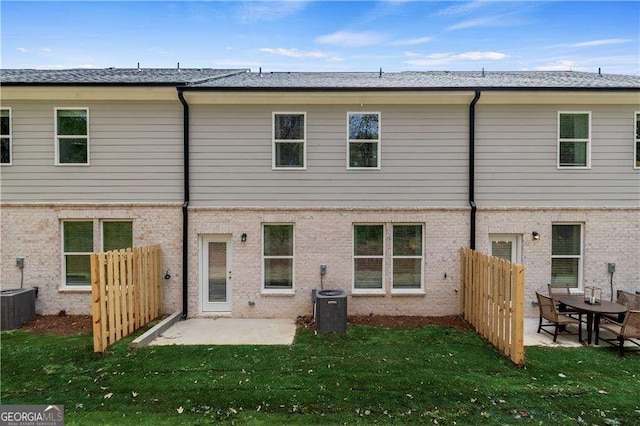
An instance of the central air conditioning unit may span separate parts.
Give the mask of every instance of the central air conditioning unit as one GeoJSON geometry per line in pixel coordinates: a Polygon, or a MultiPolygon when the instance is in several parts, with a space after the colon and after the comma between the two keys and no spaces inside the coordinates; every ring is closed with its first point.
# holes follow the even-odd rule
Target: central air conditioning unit
{"type": "Polygon", "coordinates": [[[319,290],[315,295],[315,315],[316,331],[319,333],[346,333],[347,329],[347,297],[345,292],[341,290],[319,290]]]}

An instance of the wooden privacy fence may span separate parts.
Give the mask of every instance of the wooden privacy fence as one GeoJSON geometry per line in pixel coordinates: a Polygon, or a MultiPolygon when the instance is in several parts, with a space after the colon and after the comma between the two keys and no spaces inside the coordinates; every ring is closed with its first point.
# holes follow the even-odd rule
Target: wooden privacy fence
{"type": "Polygon", "coordinates": [[[106,348],[159,316],[161,303],[161,247],[159,243],[151,246],[138,247],[91,254],[92,305],[94,352],[103,352],[106,348]]]}
{"type": "Polygon", "coordinates": [[[486,338],[516,364],[521,366],[524,362],[524,266],[486,255],[467,248],[462,248],[461,256],[462,260],[462,308],[465,319],[473,325],[477,332],[486,338]]]}

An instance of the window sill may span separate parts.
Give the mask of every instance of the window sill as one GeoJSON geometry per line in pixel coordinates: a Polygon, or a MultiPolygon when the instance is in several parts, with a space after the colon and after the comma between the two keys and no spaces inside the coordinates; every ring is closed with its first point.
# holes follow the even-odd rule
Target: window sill
{"type": "Polygon", "coordinates": [[[264,297],[290,297],[295,296],[295,290],[268,290],[262,289],[260,295],[264,297]]]}
{"type": "Polygon", "coordinates": [[[351,296],[356,297],[385,297],[387,293],[383,290],[370,291],[362,290],[352,289],[351,294],[351,296]]]}
{"type": "Polygon", "coordinates": [[[63,287],[58,289],[58,293],[65,294],[86,294],[84,293],[90,294],[92,290],[90,286],[88,287],[82,286],[81,288],[80,286],[76,288],[72,287],[63,287]]]}
{"type": "Polygon", "coordinates": [[[422,290],[391,290],[391,295],[395,297],[425,297],[426,293],[422,290]]]}

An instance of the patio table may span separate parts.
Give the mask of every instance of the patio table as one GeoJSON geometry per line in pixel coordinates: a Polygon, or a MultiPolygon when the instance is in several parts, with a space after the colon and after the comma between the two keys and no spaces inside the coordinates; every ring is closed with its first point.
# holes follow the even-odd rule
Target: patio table
{"type": "Polygon", "coordinates": [[[574,296],[560,296],[553,298],[561,304],[571,308],[576,311],[587,315],[587,343],[591,345],[592,339],[592,331],[595,330],[597,340],[599,333],[599,326],[600,316],[603,314],[622,314],[628,311],[626,307],[618,303],[607,301],[602,301],[597,304],[590,304],[584,301],[584,295],[574,296]]]}

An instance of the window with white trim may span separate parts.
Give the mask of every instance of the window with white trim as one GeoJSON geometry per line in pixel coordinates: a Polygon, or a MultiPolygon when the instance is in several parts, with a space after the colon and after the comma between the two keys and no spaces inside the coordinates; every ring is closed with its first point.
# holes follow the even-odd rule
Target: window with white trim
{"type": "Polygon", "coordinates": [[[634,143],[635,151],[635,156],[634,167],[636,168],[640,168],[640,112],[636,112],[635,115],[635,145],[634,143]]]}
{"type": "Polygon", "coordinates": [[[292,290],[294,279],[294,228],[293,224],[263,224],[263,286],[264,290],[292,290]]]}
{"type": "Polygon", "coordinates": [[[380,224],[355,224],[353,228],[353,289],[365,290],[383,289],[384,266],[384,225],[380,224]]]}
{"type": "Polygon", "coordinates": [[[93,221],[65,221],[63,224],[63,278],[65,286],[91,286],[90,254],[94,251],[93,221]]]}
{"type": "Polygon", "coordinates": [[[552,224],[552,231],[551,277],[551,284],[556,285],[568,286],[574,288],[581,288],[582,284],[582,224],[552,224]]]}
{"type": "Polygon", "coordinates": [[[5,165],[12,165],[12,125],[11,108],[2,108],[0,111],[0,164],[5,165]]]}
{"type": "Polygon", "coordinates": [[[102,222],[102,251],[120,250],[123,249],[133,247],[133,223],[129,221],[106,220],[102,222]]]}
{"type": "Polygon", "coordinates": [[[591,112],[558,112],[558,168],[590,168],[590,163],[591,120],[591,112]]]}
{"type": "Polygon", "coordinates": [[[395,290],[418,290],[422,288],[423,276],[423,226],[420,224],[405,224],[401,225],[393,225],[393,257],[392,288],[395,290]]]}
{"type": "Polygon", "coordinates": [[[88,108],[55,108],[55,143],[56,165],[89,165],[89,144],[88,119],[89,113],[88,108]]]}
{"type": "Polygon", "coordinates": [[[380,112],[348,112],[347,144],[347,169],[379,169],[381,165],[380,150],[380,112]]]}
{"type": "Polygon", "coordinates": [[[133,221],[109,220],[101,221],[101,243],[94,236],[94,220],[68,220],[62,222],[63,286],[70,287],[91,286],[90,255],[95,252],[124,249],[133,246],[133,221]]]}
{"type": "Polygon", "coordinates": [[[304,169],[306,166],[306,113],[302,112],[295,112],[291,113],[285,112],[273,112],[273,169],[304,169]]]}

